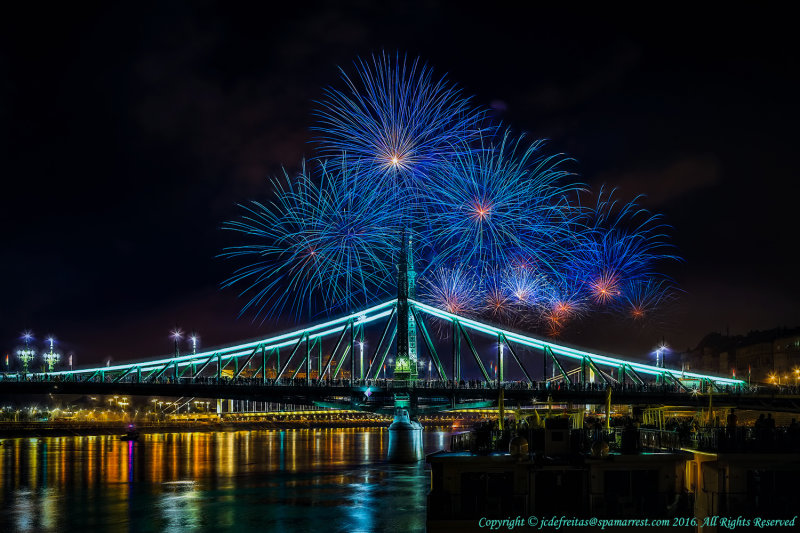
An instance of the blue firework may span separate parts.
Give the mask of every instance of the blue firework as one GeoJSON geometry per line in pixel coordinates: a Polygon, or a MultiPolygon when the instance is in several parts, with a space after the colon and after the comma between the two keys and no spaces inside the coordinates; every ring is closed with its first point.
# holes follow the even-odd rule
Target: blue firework
{"type": "Polygon", "coordinates": [[[542,142],[527,144],[522,136],[514,140],[507,131],[496,145],[481,146],[479,150],[461,150],[459,154],[433,171],[424,192],[424,205],[430,229],[430,244],[444,261],[471,264],[483,269],[508,266],[513,258],[522,255],[537,263],[549,262],[551,248],[559,241],[556,237],[563,225],[565,209],[561,209],[567,195],[577,185],[561,183],[569,173],[561,167],[565,158],[559,155],[547,156],[541,153],[542,142]]]}
{"type": "Polygon", "coordinates": [[[479,309],[481,313],[488,317],[491,321],[504,324],[512,322],[518,310],[516,304],[515,300],[505,281],[502,270],[485,271],[482,277],[482,304],[479,309]]]}
{"type": "Polygon", "coordinates": [[[243,243],[224,249],[221,256],[248,262],[223,283],[238,286],[248,298],[243,310],[264,317],[290,310],[297,315],[355,309],[393,295],[395,287],[394,265],[400,231],[413,232],[418,255],[424,257],[419,276],[422,300],[456,313],[487,316],[494,320],[543,327],[553,335],[593,309],[649,312],[671,297],[671,283],[656,273],[663,260],[674,259],[662,218],[638,207],[637,200],[623,204],[601,189],[594,206],[585,209],[579,200],[584,186],[570,179],[563,154],[544,154],[542,141],[531,142],[506,131],[500,136],[456,86],[419,61],[383,54],[356,62],[353,76],[342,71],[343,89],[328,88],[317,105],[315,130],[322,157],[311,174],[305,166],[299,176],[272,180],[275,195],[270,203],[251,202],[242,206],[241,217],[222,226],[236,233],[243,243]]]}
{"type": "Polygon", "coordinates": [[[628,203],[622,203],[615,199],[613,189],[607,196],[601,188],[596,206],[587,211],[584,238],[572,264],[577,276],[583,278],[595,303],[605,305],[618,301],[622,296],[625,285],[655,274],[657,265],[663,261],[676,259],[667,240],[667,225],[663,223],[660,216],[638,206],[638,197],[628,203]]]}
{"type": "Polygon", "coordinates": [[[480,281],[473,269],[462,267],[448,268],[440,267],[432,272],[422,283],[421,299],[429,304],[455,314],[465,315],[472,314],[478,307],[481,297],[480,281]]]}
{"type": "Polygon", "coordinates": [[[409,61],[403,56],[382,53],[368,60],[358,59],[355,63],[355,76],[340,70],[345,89],[327,88],[315,111],[320,152],[326,157],[346,153],[350,162],[359,165],[363,175],[377,181],[376,186],[391,181],[409,194],[415,194],[417,181],[460,149],[471,150],[470,143],[483,132],[492,131],[485,123],[485,113],[472,107],[470,99],[462,95],[462,91],[444,77],[437,78],[431,69],[417,59],[409,61]]]}
{"type": "Polygon", "coordinates": [[[558,336],[568,324],[581,318],[587,313],[590,307],[586,286],[580,276],[572,275],[550,278],[545,305],[542,306],[541,321],[547,333],[553,336],[558,336]]]}
{"type": "Polygon", "coordinates": [[[282,180],[272,180],[276,198],[267,204],[254,201],[240,207],[244,211],[240,219],[223,224],[223,229],[238,233],[247,243],[223,249],[222,257],[244,259],[249,263],[236,271],[222,286],[244,286],[242,294],[250,297],[242,312],[252,310],[256,316],[267,316],[281,313],[287,307],[298,316],[305,311],[312,315],[318,307],[329,311],[348,310],[371,303],[376,293],[383,295],[395,284],[391,277],[393,257],[396,251],[398,230],[393,213],[390,195],[383,189],[366,190],[361,194],[354,194],[355,175],[346,170],[358,168],[337,164],[333,170],[324,164],[318,168],[319,179],[313,179],[305,166],[299,176],[292,178],[285,174],[282,180]]]}
{"type": "Polygon", "coordinates": [[[632,280],[625,284],[622,289],[622,300],[619,310],[627,317],[638,322],[643,322],[649,319],[654,311],[675,298],[675,288],[670,280],[662,277],[648,277],[648,278],[632,280]]]}

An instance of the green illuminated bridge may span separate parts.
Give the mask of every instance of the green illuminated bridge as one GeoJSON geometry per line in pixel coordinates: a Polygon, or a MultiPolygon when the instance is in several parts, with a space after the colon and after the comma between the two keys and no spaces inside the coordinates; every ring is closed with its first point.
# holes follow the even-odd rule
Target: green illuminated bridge
{"type": "Polygon", "coordinates": [[[399,397],[420,408],[446,408],[497,401],[498,389],[502,388],[506,399],[516,401],[561,401],[603,403],[604,388],[613,387],[616,400],[625,403],[694,404],[700,395],[712,392],[718,405],[727,398],[751,397],[741,392],[745,383],[740,380],[664,368],[558,344],[458,316],[410,299],[406,300],[408,322],[412,321],[430,359],[430,376],[416,368],[419,360],[413,351],[403,361],[403,346],[396,340],[403,321],[398,319],[399,300],[395,299],[356,313],[279,335],[197,353],[113,365],[37,374],[4,374],[0,379],[0,392],[166,395],[264,400],[381,410],[393,407],[399,397]],[[385,379],[387,358],[398,357],[390,379],[385,379]],[[430,332],[447,334],[447,350],[443,350],[441,339],[434,339],[430,332]]]}
{"type": "MultiPolygon", "coordinates": [[[[414,300],[414,272],[403,251],[400,255],[397,298],[346,316],[278,335],[196,353],[163,357],[106,366],[34,374],[10,373],[0,375],[0,393],[127,394],[263,400],[298,404],[335,406],[377,411],[403,406],[419,409],[447,409],[496,403],[500,393],[515,404],[542,401],[586,403],[604,403],[605,390],[612,389],[617,403],[692,405],[705,401],[699,397],[712,394],[717,405],[753,402],[775,406],[775,396],[752,395],[741,380],[655,366],[544,340],[445,312],[414,300]],[[421,365],[419,355],[428,355],[428,369],[421,365]]],[[[785,398],[786,409],[799,410],[793,398],[785,398]]]]}

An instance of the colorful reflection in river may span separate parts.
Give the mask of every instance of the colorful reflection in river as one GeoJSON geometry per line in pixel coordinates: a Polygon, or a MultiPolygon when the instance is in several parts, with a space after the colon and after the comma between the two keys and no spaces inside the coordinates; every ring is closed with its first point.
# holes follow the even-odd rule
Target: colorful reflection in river
{"type": "MultiPolygon", "coordinates": [[[[226,531],[346,531],[350,532],[385,530],[424,531],[425,521],[425,500],[430,478],[423,465],[394,465],[387,463],[388,431],[379,429],[290,430],[153,434],[140,436],[140,443],[127,442],[111,436],[99,436],[5,439],[0,450],[0,531],[33,532],[86,532],[226,531]]],[[[424,431],[425,448],[428,453],[442,448],[447,436],[444,432],[424,431]]]]}

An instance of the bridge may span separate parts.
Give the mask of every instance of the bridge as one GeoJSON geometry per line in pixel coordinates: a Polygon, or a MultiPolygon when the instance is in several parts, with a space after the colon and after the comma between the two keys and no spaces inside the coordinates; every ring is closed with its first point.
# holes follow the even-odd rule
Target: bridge
{"type": "MultiPolygon", "coordinates": [[[[745,382],[741,380],[656,366],[554,342],[444,311],[416,300],[413,261],[404,237],[398,268],[398,297],[357,312],[274,336],[199,352],[104,366],[28,374],[17,372],[0,375],[0,393],[111,394],[189,396],[208,398],[249,399],[379,411],[401,406],[439,410],[496,404],[500,395],[514,403],[544,401],[587,403],[605,403],[606,390],[612,390],[618,402],[693,406],[704,395],[713,394],[718,405],[766,402],[774,405],[776,397],[758,398],[743,393],[745,382]],[[436,376],[421,380],[419,365],[420,343],[436,376]],[[386,361],[393,354],[394,360],[391,378],[386,376],[386,361]],[[542,371],[533,373],[534,364],[542,371]]],[[[787,399],[789,409],[796,409],[795,399],[787,399]]]]}

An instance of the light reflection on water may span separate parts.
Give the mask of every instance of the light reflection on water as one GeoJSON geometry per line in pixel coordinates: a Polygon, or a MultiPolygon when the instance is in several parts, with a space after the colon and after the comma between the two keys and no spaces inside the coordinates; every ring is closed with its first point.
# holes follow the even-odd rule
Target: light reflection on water
{"type": "MultiPolygon", "coordinates": [[[[138,444],[107,436],[5,439],[0,451],[0,531],[37,532],[112,532],[281,531],[369,532],[374,531],[424,531],[429,474],[422,463],[415,465],[390,465],[385,460],[388,447],[387,429],[314,429],[141,435],[138,444]]],[[[426,454],[444,447],[446,432],[424,431],[423,436],[426,454]]]]}

